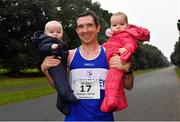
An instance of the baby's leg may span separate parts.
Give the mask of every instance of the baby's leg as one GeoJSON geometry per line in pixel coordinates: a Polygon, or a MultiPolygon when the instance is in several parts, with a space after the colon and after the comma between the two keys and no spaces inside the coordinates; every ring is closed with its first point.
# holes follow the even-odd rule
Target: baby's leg
{"type": "Polygon", "coordinates": [[[104,112],[108,112],[117,111],[121,110],[127,107],[127,103],[125,94],[124,90],[123,83],[124,72],[119,70],[115,68],[110,68],[108,72],[107,77],[105,83],[105,96],[103,102],[101,106],[101,110],[104,112]]]}

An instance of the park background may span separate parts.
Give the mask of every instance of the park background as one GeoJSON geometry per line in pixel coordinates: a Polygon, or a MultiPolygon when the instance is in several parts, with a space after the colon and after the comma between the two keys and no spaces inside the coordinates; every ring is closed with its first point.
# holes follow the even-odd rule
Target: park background
{"type": "MultiPolygon", "coordinates": [[[[40,69],[40,64],[42,63],[43,57],[41,57],[36,49],[32,44],[32,37],[35,31],[43,31],[45,23],[51,20],[56,20],[61,21],[64,31],[63,39],[68,45],[70,50],[80,45],[79,39],[75,31],[75,21],[77,16],[81,13],[86,10],[90,10],[95,11],[100,18],[100,22],[102,27],[98,37],[100,45],[102,44],[109,38],[105,36],[105,31],[109,26],[109,20],[112,14],[111,11],[105,9],[101,7],[101,3],[97,1],[85,0],[42,0],[1,0],[0,3],[1,8],[0,11],[0,78],[0,105],[8,104],[50,94],[55,93],[54,89],[50,87],[47,81],[43,76],[40,69]]],[[[178,75],[180,64],[180,38],[178,33],[177,37],[168,37],[169,40],[173,39],[172,42],[174,42],[174,48],[171,53],[169,57],[165,56],[162,51],[158,48],[156,44],[146,43],[139,43],[139,47],[134,56],[133,57],[133,68],[135,72],[145,72],[154,69],[168,67],[174,65],[178,75]]],[[[180,18],[177,18],[177,20],[173,22],[176,27],[174,31],[180,32],[180,18]]],[[[152,40],[153,38],[149,42],[158,42],[161,40],[152,40]]],[[[152,21],[159,21],[155,18],[152,18],[152,21]]],[[[148,24],[143,26],[151,28],[148,24]]],[[[142,20],[146,17],[141,17],[142,20]]],[[[164,50],[169,50],[168,47],[164,50]]],[[[146,7],[142,8],[146,10],[146,7]]],[[[173,14],[179,14],[176,12],[173,14]]]]}

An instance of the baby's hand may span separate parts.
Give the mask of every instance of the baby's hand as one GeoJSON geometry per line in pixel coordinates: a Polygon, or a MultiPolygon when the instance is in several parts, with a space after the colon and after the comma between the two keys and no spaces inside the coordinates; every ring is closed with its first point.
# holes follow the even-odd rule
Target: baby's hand
{"type": "Polygon", "coordinates": [[[54,49],[56,49],[58,48],[58,44],[52,44],[51,47],[52,51],[54,49]]]}
{"type": "Polygon", "coordinates": [[[125,48],[120,48],[119,51],[120,54],[122,54],[126,52],[128,50],[125,48]]]}
{"type": "Polygon", "coordinates": [[[107,28],[105,32],[108,37],[110,37],[114,34],[113,33],[109,27],[108,30],[107,28]]]}

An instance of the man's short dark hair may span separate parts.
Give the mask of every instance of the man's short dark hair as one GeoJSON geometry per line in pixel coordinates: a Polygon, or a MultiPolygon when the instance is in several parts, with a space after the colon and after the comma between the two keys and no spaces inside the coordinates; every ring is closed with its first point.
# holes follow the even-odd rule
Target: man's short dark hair
{"type": "MultiPolygon", "coordinates": [[[[92,17],[96,26],[96,28],[99,24],[99,17],[94,13],[96,12],[91,11],[88,11],[81,13],[79,16],[78,15],[76,20],[81,17],[90,16],[92,17]]],[[[77,26],[77,21],[76,23],[76,28],[77,26]]]]}

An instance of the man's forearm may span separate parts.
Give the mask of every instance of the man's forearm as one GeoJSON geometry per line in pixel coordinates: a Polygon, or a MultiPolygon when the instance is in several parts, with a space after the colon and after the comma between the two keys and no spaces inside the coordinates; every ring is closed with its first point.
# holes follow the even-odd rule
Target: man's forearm
{"type": "Polygon", "coordinates": [[[134,80],[134,75],[132,74],[128,74],[130,75],[125,75],[124,82],[124,88],[128,90],[131,90],[133,88],[134,80]]]}
{"type": "Polygon", "coordinates": [[[54,88],[56,88],[54,86],[54,82],[48,71],[48,70],[44,71],[43,72],[47,79],[50,85],[54,88]]]}

